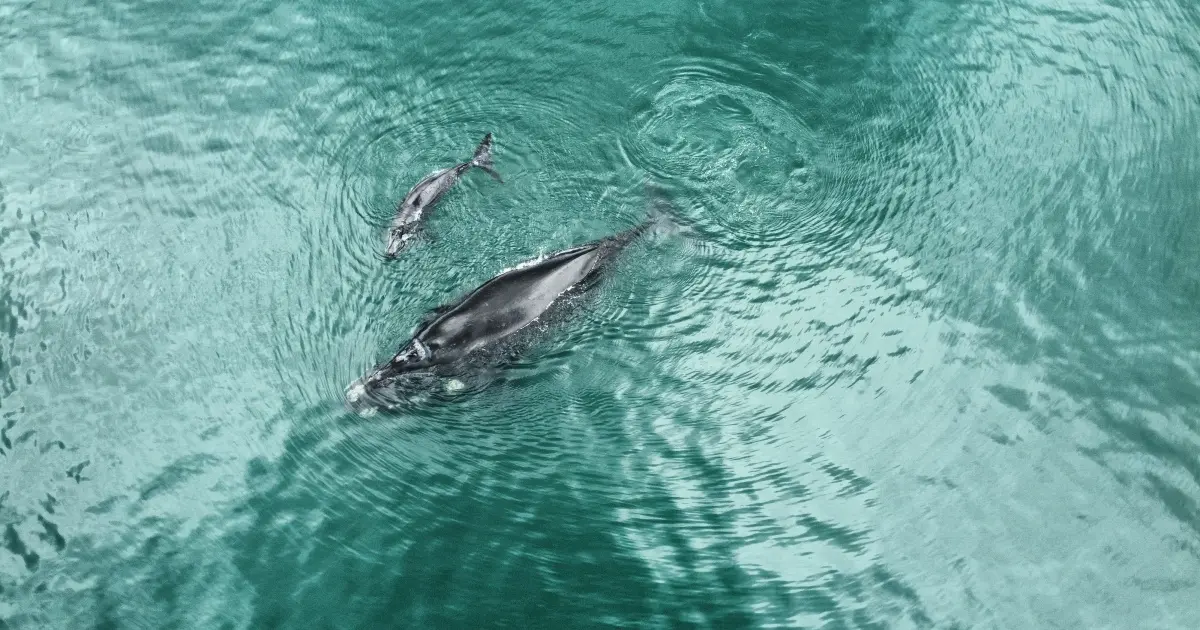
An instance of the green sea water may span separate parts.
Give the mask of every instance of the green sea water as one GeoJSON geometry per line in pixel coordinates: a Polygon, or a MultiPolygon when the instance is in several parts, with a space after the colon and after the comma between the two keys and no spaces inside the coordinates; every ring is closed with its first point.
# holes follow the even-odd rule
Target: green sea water
{"type": "Polygon", "coordinates": [[[1180,0],[537,2],[0,1],[0,628],[974,628],[1200,628],[1200,5],[1180,0]],[[405,340],[423,313],[525,259],[632,227],[645,216],[644,180],[660,183],[685,228],[635,245],[590,304],[482,390],[368,419],[345,412],[342,389],[405,340]],[[382,261],[383,230],[405,192],[426,173],[464,160],[489,131],[502,184],[474,170],[434,210],[425,239],[396,261],[382,261]]]}

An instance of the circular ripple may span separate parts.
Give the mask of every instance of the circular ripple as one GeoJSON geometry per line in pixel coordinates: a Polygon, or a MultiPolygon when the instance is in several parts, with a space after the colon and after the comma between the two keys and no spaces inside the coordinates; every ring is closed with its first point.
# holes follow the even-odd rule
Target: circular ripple
{"type": "Polygon", "coordinates": [[[703,59],[687,60],[670,69],[667,80],[640,94],[632,131],[620,138],[622,155],[633,166],[674,182],[703,214],[704,223],[701,229],[727,248],[750,248],[802,240],[812,224],[821,220],[823,210],[816,201],[820,182],[813,168],[822,151],[818,138],[792,106],[737,80],[746,70],[703,59]]]}

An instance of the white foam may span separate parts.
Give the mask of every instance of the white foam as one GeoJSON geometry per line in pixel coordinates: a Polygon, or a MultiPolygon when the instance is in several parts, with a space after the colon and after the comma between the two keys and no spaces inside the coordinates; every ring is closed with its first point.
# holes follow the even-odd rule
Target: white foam
{"type": "Polygon", "coordinates": [[[498,275],[525,268],[535,265],[547,259],[549,255],[547,254],[542,254],[534,258],[521,262],[514,266],[508,268],[502,269],[498,275]]]}

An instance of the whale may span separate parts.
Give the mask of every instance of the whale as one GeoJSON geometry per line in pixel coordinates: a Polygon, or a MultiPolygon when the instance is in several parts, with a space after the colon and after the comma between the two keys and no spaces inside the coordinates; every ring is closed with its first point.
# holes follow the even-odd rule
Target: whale
{"type": "Polygon", "coordinates": [[[549,327],[563,322],[581,306],[582,299],[594,293],[630,245],[667,217],[658,211],[634,228],[527,260],[501,272],[459,298],[428,311],[391,358],[379,364],[345,388],[344,399],[348,410],[366,416],[381,410],[392,410],[423,393],[451,391],[479,372],[494,374],[498,367],[522,353],[549,327]]]}
{"type": "Polygon", "coordinates": [[[478,168],[486,172],[499,182],[503,183],[503,178],[493,169],[492,154],[493,137],[489,131],[477,147],[471,160],[466,162],[432,172],[413,186],[398,205],[396,212],[387,230],[384,257],[388,259],[394,259],[404,250],[412,245],[433,208],[446,192],[471,168],[478,168]]]}

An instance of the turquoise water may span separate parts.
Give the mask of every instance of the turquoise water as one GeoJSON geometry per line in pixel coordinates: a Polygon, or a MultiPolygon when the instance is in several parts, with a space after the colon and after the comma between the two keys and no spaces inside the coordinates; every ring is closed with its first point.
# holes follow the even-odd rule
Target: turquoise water
{"type": "Polygon", "coordinates": [[[1200,628],[1200,8],[1182,0],[996,2],[408,3],[0,2],[0,628],[1200,628]],[[659,180],[688,228],[636,246],[590,307],[484,391],[388,417],[354,418],[341,408],[342,389],[404,340],[423,313],[523,259],[629,228],[644,216],[643,179],[659,180]],[[503,185],[473,171],[436,208],[429,240],[392,263],[378,259],[395,202],[426,172],[463,160],[490,130],[503,185]]]}

